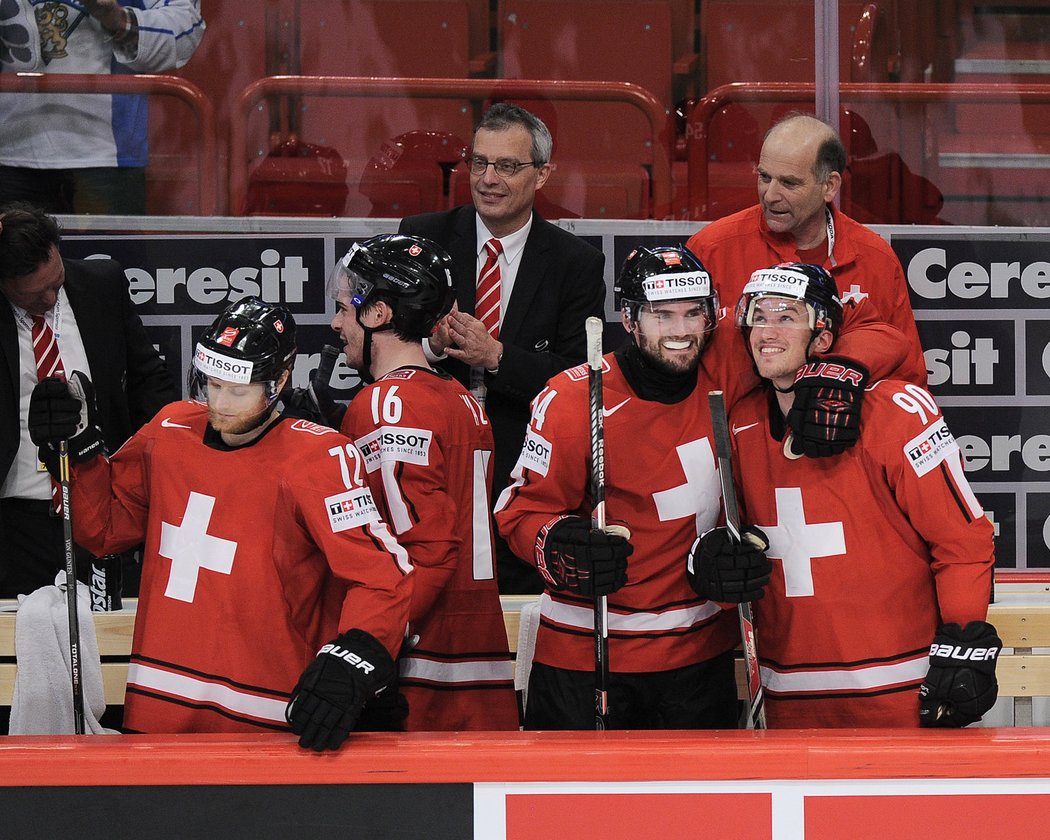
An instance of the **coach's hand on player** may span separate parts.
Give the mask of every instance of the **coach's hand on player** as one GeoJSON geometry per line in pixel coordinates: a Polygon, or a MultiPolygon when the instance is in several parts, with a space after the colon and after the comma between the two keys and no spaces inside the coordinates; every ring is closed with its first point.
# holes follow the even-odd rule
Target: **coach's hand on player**
{"type": "Polygon", "coordinates": [[[757,527],[747,526],[741,529],[741,542],[736,542],[726,527],[712,529],[695,540],[689,551],[686,567],[687,577],[694,591],[703,598],[722,603],[740,603],[753,601],[764,597],[764,588],[769,582],[772,566],[765,553],[769,546],[767,536],[757,527]]]}
{"type": "Polygon", "coordinates": [[[53,476],[58,474],[58,452],[60,441],[67,441],[71,462],[81,463],[103,452],[105,448],[103,435],[98,425],[93,386],[87,376],[79,371],[73,371],[69,382],[56,378],[47,378],[37,384],[31,395],[27,421],[30,438],[39,448],[39,457],[53,476]]]}
{"type": "Polygon", "coordinates": [[[571,591],[587,597],[608,595],[622,588],[627,583],[627,559],[635,550],[629,539],[629,531],[621,525],[611,525],[605,530],[593,530],[590,521],[578,516],[561,516],[546,524],[539,532],[536,545],[536,559],[539,572],[554,589],[571,591]]]}
{"type": "Polygon", "coordinates": [[[459,312],[458,303],[454,303],[450,313],[438,321],[427,341],[431,352],[436,356],[440,357],[445,355],[447,349],[453,342],[450,332],[450,318],[459,312]]]}
{"type": "Polygon", "coordinates": [[[286,710],[286,718],[302,747],[320,751],[337,749],[357,726],[365,707],[387,693],[396,694],[396,665],[380,641],[361,629],[352,629],[323,647],[303,673],[293,691],[286,710]]]}
{"type": "Polygon", "coordinates": [[[919,722],[922,727],[962,727],[980,720],[996,701],[998,689],[994,668],[1003,644],[993,625],[982,621],[971,621],[963,629],[956,623],[941,625],[931,644],[929,670],[919,690],[919,722]]]}
{"type": "Polygon", "coordinates": [[[787,415],[787,421],[792,433],[792,454],[813,457],[826,457],[838,454],[853,446],[859,440],[861,405],[869,373],[863,365],[847,357],[828,355],[806,364],[796,374],[793,404],[787,415]]]}

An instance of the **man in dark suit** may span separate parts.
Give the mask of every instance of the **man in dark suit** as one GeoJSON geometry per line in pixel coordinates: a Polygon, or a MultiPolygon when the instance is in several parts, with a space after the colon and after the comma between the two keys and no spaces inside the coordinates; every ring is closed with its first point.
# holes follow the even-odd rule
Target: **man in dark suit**
{"type": "MultiPolygon", "coordinates": [[[[475,130],[469,163],[472,203],[446,212],[426,214],[401,220],[400,233],[424,237],[443,245],[455,263],[457,306],[423,345],[429,359],[459,379],[483,401],[492,425],[495,443],[493,501],[505,486],[522,447],[530,415],[529,404],[553,375],[586,359],[585,320],[589,315],[604,316],[604,255],[596,248],[541,218],[534,210],[535,195],[551,174],[551,135],[541,120],[519,106],[502,103],[490,107],[475,130]]],[[[541,593],[542,583],[534,568],[514,556],[501,539],[497,539],[497,572],[502,593],[541,593]]]]}
{"type": "MultiPolygon", "coordinates": [[[[94,386],[99,421],[109,450],[114,451],[165,404],[179,398],[179,389],[147,334],[129,296],[128,282],[120,265],[112,260],[64,260],[59,253],[59,227],[54,219],[31,205],[18,203],[0,209],[0,376],[0,597],[11,598],[54,582],[57,571],[64,567],[62,519],[53,514],[50,479],[40,466],[27,429],[29,398],[38,377],[33,338],[40,344],[42,326],[33,323],[41,315],[47,330],[42,341],[56,340],[65,375],[79,369],[88,374],[94,386]]],[[[78,576],[87,580],[91,572],[90,556],[78,549],[78,576]]]]}

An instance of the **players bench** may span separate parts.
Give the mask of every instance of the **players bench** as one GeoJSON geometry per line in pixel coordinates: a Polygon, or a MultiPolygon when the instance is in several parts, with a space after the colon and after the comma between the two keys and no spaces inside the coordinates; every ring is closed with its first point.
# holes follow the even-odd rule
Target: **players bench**
{"type": "MultiPolygon", "coordinates": [[[[1028,587],[1028,592],[1015,596],[1000,594],[1000,600],[989,608],[989,620],[997,629],[1004,645],[997,669],[1000,698],[1013,698],[1013,726],[1029,726],[1033,724],[1033,698],[1050,697],[1050,584],[1028,587]]],[[[93,614],[101,661],[106,706],[122,706],[135,617],[135,599],[126,599],[126,609],[119,612],[93,614]]],[[[10,706],[16,673],[15,642],[15,615],[13,602],[0,602],[0,623],[0,706],[10,706]]],[[[502,596],[504,619],[511,652],[517,655],[522,611],[536,602],[536,596],[502,596]]],[[[739,696],[744,697],[743,668],[742,661],[738,661],[737,677],[739,696]]],[[[1009,587],[998,587],[999,594],[1009,587]]]]}

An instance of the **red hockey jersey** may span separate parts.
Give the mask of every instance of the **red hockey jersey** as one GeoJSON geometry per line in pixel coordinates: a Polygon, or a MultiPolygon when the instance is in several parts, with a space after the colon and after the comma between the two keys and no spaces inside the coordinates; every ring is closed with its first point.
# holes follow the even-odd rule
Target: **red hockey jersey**
{"type": "Polygon", "coordinates": [[[208,409],[191,401],[168,405],[108,460],[99,457],[75,469],[73,485],[75,540],[96,554],[118,552],[145,541],[141,587],[127,688],[125,723],[130,732],[246,732],[286,728],[284,713],[288,698],[301,673],[324,643],[355,626],[375,635],[394,656],[403,642],[412,585],[408,557],[382,520],[362,477],[361,458],[348,439],[330,428],[283,417],[249,446],[222,450],[203,443],[208,409]]]}
{"type": "Polygon", "coordinates": [[[407,551],[415,569],[409,633],[418,637],[417,645],[400,660],[402,690],[409,702],[408,730],[517,729],[519,724],[511,660],[494,571],[492,521],[489,504],[492,475],[492,432],[482,407],[457,381],[421,368],[400,368],[386,375],[354,397],[341,426],[361,450],[367,481],[388,522],[407,551]]]}
{"type": "Polygon", "coordinates": [[[866,390],[859,443],[839,456],[823,458],[788,458],[770,430],[784,428],[780,413],[763,389],[748,396],[730,413],[744,518],[766,532],[774,571],[764,598],[754,603],[757,642],[769,724],[777,727],[918,726],[918,687],[928,669],[928,649],[939,623],[986,619],[993,562],[992,528],[964,475],[959,449],[931,395],[914,384],[883,380],[866,390]]]}
{"type": "MultiPolygon", "coordinates": [[[[705,661],[733,648],[740,640],[736,614],[697,597],[686,579],[687,552],[698,534],[716,525],[720,511],[720,491],[716,473],[706,382],[703,377],[692,395],[675,405],[641,400],[629,386],[613,354],[603,357],[606,505],[608,520],[627,523],[635,550],[628,562],[627,585],[608,597],[609,665],[612,672],[646,672],[670,670],[705,661]]],[[[496,519],[502,533],[518,557],[534,558],[536,537],[541,527],[556,516],[567,513],[590,518],[589,391],[585,364],[557,375],[532,402],[532,415],[522,452],[512,475],[513,480],[496,505],[496,519]]],[[[541,618],[534,660],[563,669],[590,670],[594,667],[593,600],[550,589],[541,596],[541,618]]]]}

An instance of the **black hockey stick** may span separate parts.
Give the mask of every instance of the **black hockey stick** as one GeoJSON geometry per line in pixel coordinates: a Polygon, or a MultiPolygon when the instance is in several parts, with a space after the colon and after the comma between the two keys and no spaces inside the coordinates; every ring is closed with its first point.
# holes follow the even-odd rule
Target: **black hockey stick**
{"type": "MultiPolygon", "coordinates": [[[[715,441],[719,475],[727,528],[735,542],[741,542],[740,519],[733,476],[729,430],[723,391],[709,391],[709,404],[715,441]]],[[[751,604],[745,602],[738,605],[738,611],[743,649],[747,673],[748,704],[743,716],[746,729],[766,729],[764,698],[758,661],[751,604]]]]}
{"type": "MultiPolygon", "coordinates": [[[[590,484],[592,503],[592,529],[604,531],[606,523],[605,504],[604,447],[602,373],[602,334],[604,325],[601,319],[593,316],[586,319],[590,427],[591,471],[590,484]]],[[[594,609],[595,673],[595,730],[605,730],[607,726],[608,704],[608,658],[607,595],[595,596],[594,609]]]]}
{"type": "Polygon", "coordinates": [[[79,653],[80,649],[77,592],[76,563],[73,545],[71,516],[70,467],[68,441],[61,440],[59,450],[59,459],[65,562],[67,611],[69,622],[69,639],[71,680],[74,724],[74,734],[85,734],[83,691],[81,681],[79,653]]]}

